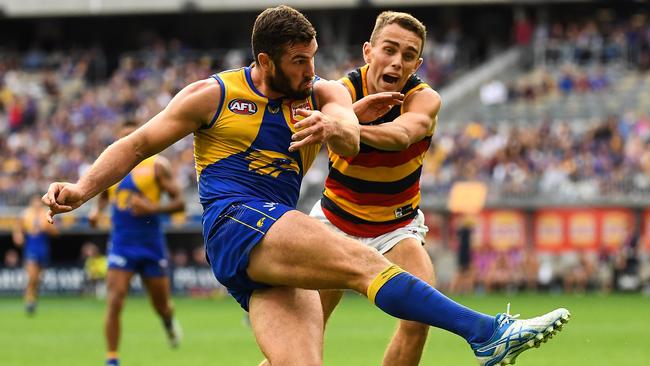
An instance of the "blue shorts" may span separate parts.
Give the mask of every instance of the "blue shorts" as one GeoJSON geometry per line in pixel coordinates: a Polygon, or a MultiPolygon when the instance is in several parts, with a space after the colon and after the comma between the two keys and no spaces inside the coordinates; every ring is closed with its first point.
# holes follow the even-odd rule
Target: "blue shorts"
{"type": "Polygon", "coordinates": [[[23,255],[25,262],[33,262],[37,264],[42,267],[46,267],[49,263],[50,255],[49,245],[41,243],[36,244],[32,243],[26,243],[23,255]]]}
{"type": "MultiPolygon", "coordinates": [[[[167,275],[168,265],[168,260],[166,251],[164,245],[164,241],[160,241],[156,239],[152,239],[154,243],[141,242],[129,244],[112,242],[109,246],[108,255],[108,268],[139,273],[143,277],[162,277],[167,275]]],[[[138,239],[143,240],[143,238],[138,239]]]]}
{"type": "Polygon", "coordinates": [[[247,270],[252,249],[259,243],[270,228],[284,213],[296,209],[276,202],[252,201],[234,203],[222,209],[216,204],[205,209],[203,216],[204,236],[206,247],[206,253],[213,272],[218,281],[224,285],[244,310],[248,311],[249,300],[254,290],[272,287],[270,285],[254,281],[248,277],[247,270]]]}

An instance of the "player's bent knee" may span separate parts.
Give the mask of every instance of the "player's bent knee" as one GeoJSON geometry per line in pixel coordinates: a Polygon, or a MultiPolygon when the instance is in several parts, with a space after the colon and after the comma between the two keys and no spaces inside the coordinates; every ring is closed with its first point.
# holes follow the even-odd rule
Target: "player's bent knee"
{"type": "Polygon", "coordinates": [[[350,259],[350,268],[347,286],[349,288],[365,294],[366,289],[379,273],[392,264],[375,250],[364,245],[360,245],[350,249],[349,249],[347,254],[350,259]]]}

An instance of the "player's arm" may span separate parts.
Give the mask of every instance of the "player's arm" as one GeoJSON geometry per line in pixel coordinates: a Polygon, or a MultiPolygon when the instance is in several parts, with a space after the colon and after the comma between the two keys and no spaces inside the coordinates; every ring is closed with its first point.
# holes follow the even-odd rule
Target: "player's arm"
{"type": "Polygon", "coordinates": [[[89,225],[92,227],[96,227],[99,221],[99,218],[101,214],[108,205],[109,201],[109,196],[108,191],[103,191],[98,197],[95,206],[91,210],[88,216],[89,225]]]}
{"type": "Polygon", "coordinates": [[[405,99],[403,107],[404,111],[400,116],[391,122],[384,123],[379,125],[361,125],[361,141],[365,144],[379,149],[393,151],[401,151],[406,149],[412,144],[421,140],[433,130],[441,104],[441,99],[437,92],[429,88],[425,88],[416,92],[405,99]]]}
{"type": "Polygon", "coordinates": [[[331,151],[343,156],[355,156],[359,150],[359,129],[358,120],[353,111],[351,100],[348,93],[342,85],[335,81],[328,81],[322,80],[315,84],[314,91],[320,111],[297,110],[297,114],[307,117],[295,124],[298,131],[292,137],[292,142],[290,146],[290,151],[294,151],[303,146],[314,144],[326,143],[331,151]]]}
{"type": "Polygon", "coordinates": [[[207,79],[190,84],[177,94],[165,108],[145,124],[129,135],[115,142],[106,149],[76,184],[55,182],[51,184],[42,201],[49,206],[48,220],[52,222],[55,214],[71,211],[120,180],[140,162],[146,158],[161,151],[175,142],[210,122],[216,111],[221,90],[218,83],[212,79],[207,79]]]}
{"type": "Polygon", "coordinates": [[[23,246],[25,241],[24,233],[23,228],[23,223],[22,216],[14,220],[14,224],[12,230],[12,239],[15,245],[19,247],[23,246]]]}
{"type": "Polygon", "coordinates": [[[180,187],[173,178],[170,164],[168,160],[161,156],[157,156],[154,163],[155,176],[156,180],[162,191],[168,194],[170,199],[166,204],[162,204],[153,202],[142,195],[132,195],[130,203],[130,209],[133,214],[137,216],[152,215],[163,213],[172,213],[181,211],[185,208],[185,204],[180,187]]]}
{"type": "Polygon", "coordinates": [[[169,197],[169,201],[164,205],[157,205],[157,213],[173,213],[183,211],[185,208],[185,201],[179,184],[173,176],[171,166],[168,160],[161,156],[157,156],[155,163],[155,172],[158,183],[163,191],[166,192],[169,197]]]}

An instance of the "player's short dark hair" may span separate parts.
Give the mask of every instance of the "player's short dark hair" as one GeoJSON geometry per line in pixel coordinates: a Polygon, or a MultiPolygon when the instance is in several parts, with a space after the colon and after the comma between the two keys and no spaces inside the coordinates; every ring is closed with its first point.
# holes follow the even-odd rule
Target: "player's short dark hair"
{"type": "Polygon", "coordinates": [[[426,29],[425,25],[412,15],[407,13],[390,11],[384,11],[377,16],[375,25],[370,38],[370,42],[374,45],[382,29],[388,25],[397,23],[401,27],[416,34],[422,41],[422,45],[420,51],[420,56],[426,40],[426,29]]]}
{"type": "Polygon", "coordinates": [[[252,34],[251,41],[253,56],[256,61],[259,54],[264,53],[268,54],[273,61],[278,63],[286,46],[290,46],[294,44],[307,43],[316,37],[316,32],[314,28],[307,18],[297,10],[285,5],[281,5],[276,7],[267,9],[258,15],[254,24],[252,34]]]}

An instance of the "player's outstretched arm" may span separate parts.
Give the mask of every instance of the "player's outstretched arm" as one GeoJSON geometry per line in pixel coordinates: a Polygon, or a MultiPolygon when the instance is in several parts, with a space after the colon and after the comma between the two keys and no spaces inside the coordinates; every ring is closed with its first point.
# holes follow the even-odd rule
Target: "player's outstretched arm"
{"type": "Polygon", "coordinates": [[[294,125],[299,131],[292,136],[292,141],[289,151],[295,151],[305,145],[327,143],[329,148],[334,152],[343,156],[355,156],[359,150],[359,129],[358,120],[353,111],[350,98],[344,86],[335,81],[326,81],[322,80],[315,84],[314,91],[320,111],[297,110],[297,113],[306,117],[294,125]]]}
{"type": "Polygon", "coordinates": [[[421,140],[428,134],[433,131],[441,105],[441,99],[437,92],[428,88],[424,88],[407,97],[404,101],[402,114],[392,122],[385,123],[378,125],[361,125],[361,141],[368,145],[382,150],[399,151],[405,150],[412,144],[421,140]]]}
{"type": "Polygon", "coordinates": [[[218,83],[212,79],[206,79],[188,85],[174,97],[167,107],[134,132],[110,145],[99,157],[87,172],[75,184],[58,182],[52,183],[42,200],[50,209],[48,213],[48,221],[52,223],[54,215],[75,209],[94,196],[103,191],[120,180],[140,162],[144,159],[161,151],[175,142],[204,125],[210,122],[216,111],[221,90],[218,83]]]}

